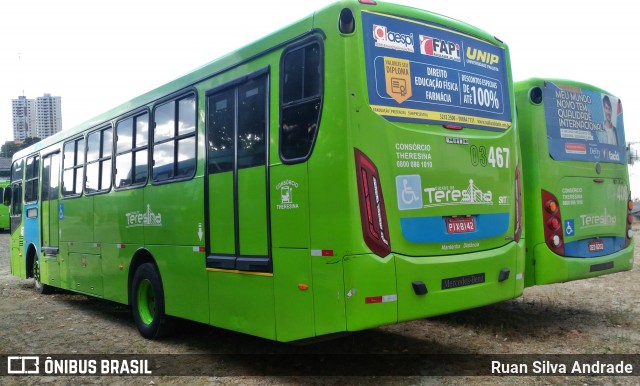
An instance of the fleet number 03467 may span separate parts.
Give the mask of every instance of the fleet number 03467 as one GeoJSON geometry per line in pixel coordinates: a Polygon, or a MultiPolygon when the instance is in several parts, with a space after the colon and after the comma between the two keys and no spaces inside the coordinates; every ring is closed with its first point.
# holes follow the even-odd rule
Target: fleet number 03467
{"type": "Polygon", "coordinates": [[[480,146],[472,145],[470,148],[471,164],[474,166],[487,166],[488,164],[495,168],[509,168],[510,149],[506,147],[494,147],[492,146],[487,149],[485,146],[480,146]]]}

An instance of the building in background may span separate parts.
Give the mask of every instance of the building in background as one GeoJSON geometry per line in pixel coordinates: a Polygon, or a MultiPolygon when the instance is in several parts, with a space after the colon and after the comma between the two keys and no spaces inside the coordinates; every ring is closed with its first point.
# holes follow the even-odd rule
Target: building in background
{"type": "Polygon", "coordinates": [[[62,130],[61,103],[61,97],[48,94],[44,95],[35,99],[28,99],[24,96],[20,96],[12,101],[13,125],[14,141],[22,141],[29,137],[35,137],[43,139],[52,135],[62,130]]]}
{"type": "Polygon", "coordinates": [[[14,141],[22,141],[28,137],[36,137],[36,116],[35,112],[36,108],[36,101],[32,99],[28,99],[24,96],[19,96],[18,99],[12,99],[13,131],[14,141]]]}
{"type": "Polygon", "coordinates": [[[61,105],[61,96],[52,96],[49,94],[45,94],[41,97],[36,97],[36,137],[43,139],[48,137],[62,130],[61,105]]]}

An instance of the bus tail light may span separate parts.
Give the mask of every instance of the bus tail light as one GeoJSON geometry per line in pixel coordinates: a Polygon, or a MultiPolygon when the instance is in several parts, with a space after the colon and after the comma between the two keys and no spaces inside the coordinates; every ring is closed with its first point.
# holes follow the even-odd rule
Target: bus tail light
{"type": "Polygon", "coordinates": [[[631,212],[633,209],[633,202],[630,198],[628,201],[627,208],[627,214],[626,231],[625,248],[630,245],[631,240],[633,236],[633,232],[632,227],[633,218],[631,214],[631,212]]]}
{"type": "Polygon", "coordinates": [[[381,257],[387,256],[391,252],[386,213],[378,172],[376,167],[370,159],[363,153],[357,149],[354,149],[356,166],[356,170],[361,219],[363,235],[365,241],[368,247],[377,255],[381,257]]]}
{"type": "Polygon", "coordinates": [[[514,236],[514,241],[519,243],[522,233],[522,186],[520,165],[518,164],[515,170],[515,213],[514,236]]]}
{"type": "Polygon", "coordinates": [[[562,221],[559,204],[555,196],[544,190],[542,190],[543,221],[544,231],[546,243],[551,250],[557,254],[563,256],[564,254],[564,241],[563,236],[562,221]]]}

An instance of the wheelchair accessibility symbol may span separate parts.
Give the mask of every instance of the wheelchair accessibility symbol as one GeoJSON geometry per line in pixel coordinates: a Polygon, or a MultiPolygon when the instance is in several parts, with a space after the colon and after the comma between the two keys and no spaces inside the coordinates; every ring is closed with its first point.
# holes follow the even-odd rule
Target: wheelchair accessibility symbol
{"type": "Polygon", "coordinates": [[[573,236],[575,231],[575,229],[574,220],[572,219],[565,221],[565,236],[573,236]]]}
{"type": "Polygon", "coordinates": [[[419,209],[422,208],[422,196],[421,179],[419,175],[402,175],[396,177],[396,185],[398,206],[399,210],[419,209]]]}

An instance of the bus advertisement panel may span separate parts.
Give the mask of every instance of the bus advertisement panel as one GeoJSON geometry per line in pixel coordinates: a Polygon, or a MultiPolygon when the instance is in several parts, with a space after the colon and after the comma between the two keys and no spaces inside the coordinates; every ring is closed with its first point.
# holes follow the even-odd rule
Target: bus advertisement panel
{"type": "Polygon", "coordinates": [[[503,130],[511,126],[511,110],[505,49],[440,25],[436,25],[368,12],[363,12],[365,47],[365,56],[369,88],[369,100],[373,110],[391,120],[424,123],[447,124],[458,124],[462,126],[495,130],[503,130]]]}
{"type": "Polygon", "coordinates": [[[548,80],[532,79],[516,83],[516,101],[522,150],[526,217],[525,223],[527,251],[527,285],[551,283],[584,278],[631,269],[633,261],[633,248],[630,211],[632,207],[626,157],[621,99],[593,86],[568,80],[548,80]]]}
{"type": "Polygon", "coordinates": [[[542,89],[549,147],[549,153],[554,160],[574,160],[592,162],[608,162],[626,164],[622,103],[617,97],[601,92],[547,81],[542,89]]]}

